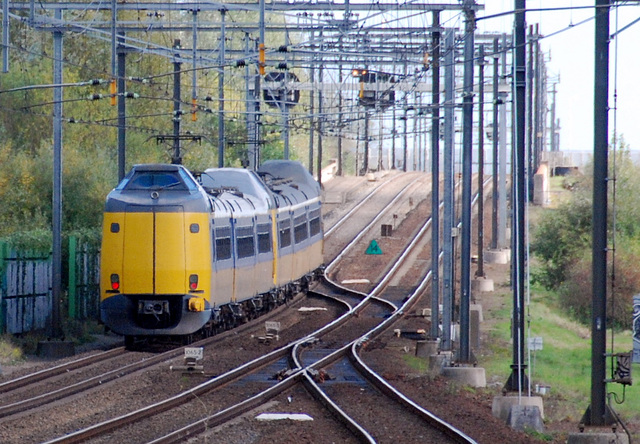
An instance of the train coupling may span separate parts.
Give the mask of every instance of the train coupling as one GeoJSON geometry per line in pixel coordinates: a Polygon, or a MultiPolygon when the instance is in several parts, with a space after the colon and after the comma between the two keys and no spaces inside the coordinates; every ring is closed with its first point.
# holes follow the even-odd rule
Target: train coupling
{"type": "Polygon", "coordinates": [[[155,315],[160,315],[165,313],[169,314],[169,302],[160,300],[140,300],[138,303],[138,314],[155,315]]]}

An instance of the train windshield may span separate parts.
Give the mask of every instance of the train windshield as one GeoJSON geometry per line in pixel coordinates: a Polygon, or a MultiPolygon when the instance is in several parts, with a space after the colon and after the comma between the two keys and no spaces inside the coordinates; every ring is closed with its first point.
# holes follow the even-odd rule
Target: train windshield
{"type": "Polygon", "coordinates": [[[142,171],[134,169],[120,184],[116,189],[123,190],[165,190],[163,189],[184,191],[186,190],[193,191],[197,189],[197,185],[193,178],[188,173],[181,169],[177,169],[172,171],[154,171],[144,170],[142,171]]]}

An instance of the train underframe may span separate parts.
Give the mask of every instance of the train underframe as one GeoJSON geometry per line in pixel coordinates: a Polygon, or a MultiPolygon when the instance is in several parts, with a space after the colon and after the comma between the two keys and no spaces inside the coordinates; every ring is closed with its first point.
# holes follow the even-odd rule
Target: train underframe
{"type": "Polygon", "coordinates": [[[198,340],[212,336],[223,331],[229,330],[258,317],[292,300],[295,295],[301,292],[306,292],[311,284],[323,274],[323,268],[322,267],[304,276],[298,280],[290,283],[266,293],[258,295],[240,302],[231,302],[211,309],[211,317],[200,329],[192,333],[183,335],[124,335],[125,347],[130,350],[139,350],[151,344],[186,345],[198,340]]]}

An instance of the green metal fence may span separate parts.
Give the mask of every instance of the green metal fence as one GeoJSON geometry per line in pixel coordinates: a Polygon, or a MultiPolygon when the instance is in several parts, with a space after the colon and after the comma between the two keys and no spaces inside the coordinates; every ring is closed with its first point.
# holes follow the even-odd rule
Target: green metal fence
{"type": "MultiPolygon", "coordinates": [[[[51,259],[50,255],[36,255],[12,251],[6,243],[0,241],[0,333],[9,333],[16,334],[46,328],[52,312],[52,298],[51,259]]],[[[63,295],[66,299],[69,319],[84,320],[99,320],[99,249],[87,243],[79,242],[76,237],[70,236],[68,247],[68,267],[65,274],[67,279],[63,283],[63,295]]]]}

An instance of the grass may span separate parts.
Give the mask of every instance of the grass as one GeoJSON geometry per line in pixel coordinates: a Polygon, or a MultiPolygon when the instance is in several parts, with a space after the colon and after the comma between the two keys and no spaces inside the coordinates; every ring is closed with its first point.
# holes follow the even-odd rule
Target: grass
{"type": "MultiPolygon", "coordinates": [[[[540,288],[532,288],[530,302],[525,309],[526,319],[527,337],[542,337],[544,348],[529,355],[525,352],[531,386],[534,391],[536,384],[550,387],[550,394],[544,395],[545,415],[548,421],[560,421],[565,420],[576,423],[576,427],[590,403],[591,377],[591,333],[590,328],[571,319],[563,313],[557,302],[556,296],[540,288]]],[[[490,312],[491,326],[489,341],[483,345],[479,359],[479,365],[485,368],[488,384],[501,389],[511,373],[510,365],[512,361],[512,344],[510,339],[512,295],[509,289],[501,290],[504,303],[490,312]]],[[[612,397],[613,409],[625,423],[640,423],[640,390],[637,385],[624,387],[616,383],[608,383],[607,393],[616,393],[617,399],[625,399],[623,404],[615,404],[616,397],[612,397]]],[[[613,333],[609,330],[607,336],[607,352],[611,352],[611,339],[614,334],[614,352],[626,352],[632,349],[632,331],[617,332],[613,333]]],[[[606,377],[611,377],[611,359],[607,359],[606,377]]],[[[639,375],[640,365],[634,363],[632,373],[639,375]]]]}
{"type": "MultiPolygon", "coordinates": [[[[591,400],[591,328],[572,319],[559,302],[556,294],[534,286],[531,290],[530,303],[525,307],[527,337],[542,337],[543,349],[535,352],[527,362],[531,387],[535,389],[536,384],[550,386],[550,393],[543,396],[546,422],[568,421],[577,427],[591,400]]],[[[488,314],[485,310],[485,322],[489,327],[489,340],[483,344],[479,353],[479,365],[485,368],[488,385],[497,391],[501,390],[511,373],[510,365],[513,359],[512,344],[510,340],[512,302],[513,294],[509,286],[496,288],[494,306],[488,314]]],[[[627,425],[631,424],[632,439],[640,441],[640,390],[637,385],[625,386],[615,383],[607,383],[607,392],[611,397],[612,408],[627,425]],[[617,404],[616,400],[624,400],[623,404],[617,404]]],[[[631,331],[614,332],[608,330],[607,335],[607,352],[629,352],[633,347],[631,331]],[[611,347],[613,337],[615,346],[611,347]]],[[[569,192],[562,187],[563,178],[552,178],[550,186],[552,192],[552,206],[568,199],[569,192]]],[[[530,206],[528,216],[531,225],[535,224],[545,208],[530,206]]],[[[640,364],[632,364],[632,377],[640,378],[640,364]]],[[[612,378],[611,358],[607,358],[606,378],[612,378]]],[[[535,257],[531,264],[535,267],[535,257]]],[[[525,351],[525,359],[529,358],[525,351]]]]}
{"type": "Polygon", "coordinates": [[[11,365],[24,360],[24,356],[22,350],[22,348],[15,344],[12,335],[5,335],[0,338],[0,364],[11,365]]]}

